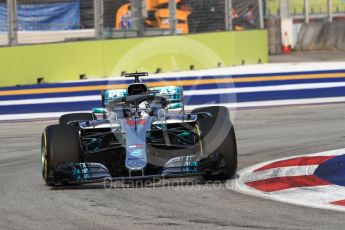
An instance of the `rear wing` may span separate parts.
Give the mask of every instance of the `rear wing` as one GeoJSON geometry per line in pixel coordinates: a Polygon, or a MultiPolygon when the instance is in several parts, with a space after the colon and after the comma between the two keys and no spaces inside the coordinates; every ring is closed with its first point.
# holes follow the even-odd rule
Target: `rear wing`
{"type": "MultiPolygon", "coordinates": [[[[149,92],[151,95],[155,95],[164,97],[168,99],[169,105],[168,109],[183,109],[184,105],[183,100],[183,88],[178,86],[165,86],[163,87],[155,87],[149,88],[149,92]]],[[[110,101],[120,97],[124,97],[127,96],[127,89],[114,89],[112,90],[108,90],[102,91],[102,106],[105,107],[109,104],[110,101]]]]}

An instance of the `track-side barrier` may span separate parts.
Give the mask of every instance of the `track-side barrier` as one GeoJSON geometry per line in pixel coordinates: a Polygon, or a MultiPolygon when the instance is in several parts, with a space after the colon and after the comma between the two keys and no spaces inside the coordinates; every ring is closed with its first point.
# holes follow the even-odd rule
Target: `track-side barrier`
{"type": "MultiPolygon", "coordinates": [[[[294,64],[258,65],[237,67],[203,71],[195,71],[172,74],[162,74],[149,77],[143,80],[150,86],[162,86],[179,85],[184,87],[184,97],[187,110],[202,106],[220,104],[232,108],[249,108],[294,105],[331,103],[345,102],[345,74],[344,63],[334,63],[322,64],[294,64]]],[[[124,88],[132,81],[122,78],[112,78],[112,79],[77,81],[79,82],[67,82],[52,84],[45,84],[0,88],[0,121],[25,119],[48,118],[57,117],[64,113],[86,111],[91,111],[91,107],[101,107],[101,90],[116,88],[124,88]]]]}

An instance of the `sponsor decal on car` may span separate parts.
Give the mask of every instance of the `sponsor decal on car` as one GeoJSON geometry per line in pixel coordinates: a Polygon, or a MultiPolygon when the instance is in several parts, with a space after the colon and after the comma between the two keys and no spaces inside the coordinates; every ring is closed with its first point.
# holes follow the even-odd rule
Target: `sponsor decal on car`
{"type": "Polygon", "coordinates": [[[127,124],[131,126],[134,126],[136,123],[137,126],[141,125],[145,125],[145,119],[139,119],[135,121],[134,119],[129,119],[131,120],[127,120],[127,124]]]}
{"type": "Polygon", "coordinates": [[[176,87],[163,87],[159,89],[160,93],[160,94],[167,95],[172,94],[176,94],[177,92],[177,91],[176,87]]]}
{"type": "Polygon", "coordinates": [[[136,145],[131,145],[130,144],[129,149],[138,148],[144,148],[144,144],[134,144],[136,145]]]}
{"type": "Polygon", "coordinates": [[[142,148],[137,148],[129,152],[129,155],[132,157],[139,157],[143,155],[144,151],[142,148]]]}

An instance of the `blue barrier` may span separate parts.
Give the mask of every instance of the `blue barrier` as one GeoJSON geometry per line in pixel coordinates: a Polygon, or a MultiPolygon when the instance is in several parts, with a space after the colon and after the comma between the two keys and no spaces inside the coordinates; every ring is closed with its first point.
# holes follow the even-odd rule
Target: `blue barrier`
{"type": "MultiPolygon", "coordinates": [[[[170,77],[164,78],[164,84],[172,85],[179,84],[183,86],[185,94],[185,101],[187,109],[208,104],[221,104],[230,107],[246,107],[277,106],[297,104],[311,104],[326,103],[345,102],[345,70],[318,71],[264,74],[228,75],[214,76],[190,77],[170,77]]],[[[0,120],[53,117],[60,113],[78,111],[90,111],[92,107],[97,107],[101,106],[101,99],[100,94],[101,90],[110,87],[124,86],[130,82],[130,80],[120,79],[112,79],[108,80],[83,81],[63,83],[34,85],[29,86],[0,88],[0,120]]],[[[163,79],[151,78],[144,81],[151,85],[159,84],[163,79]]]]}

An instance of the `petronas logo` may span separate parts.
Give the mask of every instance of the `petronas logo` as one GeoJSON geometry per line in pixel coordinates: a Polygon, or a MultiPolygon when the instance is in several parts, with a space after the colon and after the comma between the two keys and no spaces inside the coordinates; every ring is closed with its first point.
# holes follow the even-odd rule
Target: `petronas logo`
{"type": "Polygon", "coordinates": [[[134,157],[138,157],[142,155],[143,154],[143,150],[141,149],[138,149],[134,150],[130,152],[130,156],[134,157]]]}

